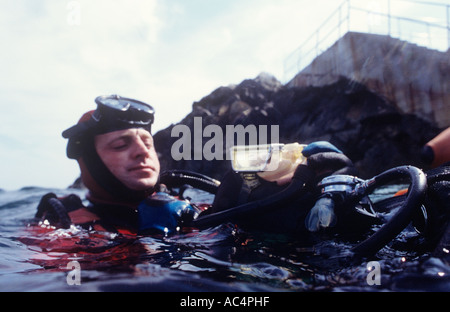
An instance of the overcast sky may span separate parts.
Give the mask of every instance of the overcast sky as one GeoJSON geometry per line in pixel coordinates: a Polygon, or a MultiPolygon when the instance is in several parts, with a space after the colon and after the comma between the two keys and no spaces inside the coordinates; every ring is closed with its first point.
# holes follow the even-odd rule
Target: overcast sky
{"type": "MultiPolygon", "coordinates": [[[[94,98],[102,94],[118,94],[139,99],[153,105],[157,113],[155,131],[179,121],[191,111],[192,103],[199,100],[220,86],[239,83],[244,79],[256,77],[260,72],[268,72],[284,83],[283,62],[337,7],[341,1],[333,0],[93,0],[67,1],[63,0],[0,0],[0,98],[0,188],[11,190],[30,185],[63,188],[72,183],[79,171],[76,162],[65,158],[66,141],[61,137],[61,132],[75,123],[84,112],[95,108],[94,98]]],[[[361,8],[384,8],[387,0],[373,1],[357,0],[361,8]]],[[[411,9],[411,4],[393,0],[393,13],[403,13],[411,9]]],[[[369,20],[374,25],[383,23],[365,15],[363,24],[369,20]]],[[[423,10],[418,14],[429,20],[436,17],[431,13],[427,15],[423,10]]],[[[433,0],[433,2],[450,4],[450,0],[433,0]]]]}

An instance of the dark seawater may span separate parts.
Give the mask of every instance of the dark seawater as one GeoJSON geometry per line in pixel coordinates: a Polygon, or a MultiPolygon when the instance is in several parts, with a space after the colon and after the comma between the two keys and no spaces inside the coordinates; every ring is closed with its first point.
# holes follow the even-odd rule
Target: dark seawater
{"type": "MultiPolygon", "coordinates": [[[[393,244],[381,250],[373,259],[351,260],[348,255],[352,244],[336,237],[321,237],[295,238],[282,235],[244,232],[229,223],[200,232],[163,236],[135,237],[83,230],[77,227],[66,230],[52,228],[45,225],[30,227],[30,221],[34,215],[40,199],[46,193],[53,192],[61,196],[75,191],[55,190],[31,187],[15,191],[0,191],[0,291],[181,291],[186,292],[209,291],[281,292],[314,291],[450,291],[450,267],[445,259],[434,257],[427,251],[418,251],[411,247],[417,236],[413,229],[406,229],[393,244]],[[370,285],[371,276],[367,266],[370,261],[377,261],[380,274],[379,285],[370,285]],[[80,264],[78,272],[72,263],[80,264]],[[79,276],[80,285],[73,285],[79,276]]],[[[394,190],[382,190],[377,196],[390,196],[394,190]]],[[[77,194],[83,196],[83,191],[77,194]]]]}

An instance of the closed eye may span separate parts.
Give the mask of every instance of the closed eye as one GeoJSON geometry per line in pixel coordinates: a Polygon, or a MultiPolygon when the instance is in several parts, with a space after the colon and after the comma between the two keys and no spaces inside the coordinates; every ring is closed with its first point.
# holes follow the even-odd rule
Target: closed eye
{"type": "Polygon", "coordinates": [[[109,146],[112,150],[116,151],[120,151],[126,149],[129,145],[129,141],[123,138],[118,138],[120,139],[115,140],[109,144],[109,146]]]}

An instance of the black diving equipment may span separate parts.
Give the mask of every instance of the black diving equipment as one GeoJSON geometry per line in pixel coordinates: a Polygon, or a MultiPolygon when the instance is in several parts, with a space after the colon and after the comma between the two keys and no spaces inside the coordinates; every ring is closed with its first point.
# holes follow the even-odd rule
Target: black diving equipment
{"type": "MultiPolygon", "coordinates": [[[[193,172],[184,170],[171,170],[163,172],[160,176],[160,182],[161,184],[170,186],[170,188],[179,188],[181,189],[188,185],[193,187],[207,192],[212,194],[216,194],[221,182],[208,176],[193,172]]],[[[178,192],[177,195],[183,198],[183,192],[178,192]]]]}
{"type": "Polygon", "coordinates": [[[98,106],[97,109],[93,115],[93,119],[98,122],[99,122],[103,119],[122,122],[138,126],[147,126],[153,124],[154,120],[154,108],[148,104],[133,99],[122,97],[118,95],[112,95],[108,96],[98,96],[95,100],[98,106]]]}
{"type": "Polygon", "coordinates": [[[377,188],[381,186],[399,179],[408,177],[411,183],[406,196],[406,199],[396,213],[378,230],[371,236],[365,240],[357,244],[353,249],[356,254],[365,255],[374,254],[393,239],[404,229],[410,224],[417,212],[421,211],[427,188],[427,180],[425,174],[418,168],[411,166],[402,166],[387,171],[369,180],[362,180],[358,178],[350,176],[331,176],[322,180],[319,184],[322,193],[315,205],[309,213],[305,221],[307,228],[311,231],[316,231],[322,228],[329,227],[335,225],[339,216],[338,205],[344,209],[354,208],[358,213],[374,218],[378,217],[370,200],[366,197],[377,188]]]}
{"type": "Polygon", "coordinates": [[[35,217],[40,220],[47,220],[51,224],[57,225],[65,229],[69,229],[72,223],[67,211],[65,204],[67,204],[67,201],[72,201],[74,196],[68,196],[62,201],[53,193],[49,193],[42,197],[37,210],[35,217]]]}
{"type": "Polygon", "coordinates": [[[241,225],[245,224],[254,229],[260,228],[267,231],[292,233],[302,231],[299,227],[299,219],[303,225],[306,214],[305,209],[298,209],[299,204],[310,208],[313,204],[314,197],[309,186],[315,186],[314,182],[317,178],[316,168],[322,171],[324,167],[333,171],[340,170],[344,175],[354,171],[344,169],[354,166],[348,158],[333,145],[328,142],[315,142],[308,145],[303,145],[298,143],[284,144],[274,144],[258,146],[239,146],[231,148],[232,160],[232,170],[225,174],[217,191],[209,215],[202,214],[195,222],[195,226],[204,228],[225,222],[234,221],[241,225]],[[321,153],[330,157],[313,158],[321,153]],[[307,166],[307,160],[303,152],[309,155],[307,166]],[[308,164],[311,158],[313,167],[308,164]],[[279,217],[282,215],[289,215],[289,217],[279,217]],[[331,159],[331,166],[327,165],[331,159]],[[269,221],[271,226],[266,226],[269,221]]]}
{"type": "Polygon", "coordinates": [[[154,108],[150,105],[143,102],[117,95],[110,95],[106,96],[100,96],[95,99],[97,108],[89,119],[79,123],[64,131],[61,136],[69,140],[68,153],[69,158],[76,158],[77,154],[76,144],[84,135],[94,135],[103,134],[109,132],[131,128],[143,128],[151,132],[151,127],[154,121],[154,108]]]}
{"type": "Polygon", "coordinates": [[[333,175],[323,179],[318,185],[321,195],[313,207],[308,214],[305,220],[305,227],[311,232],[316,232],[323,228],[333,227],[337,224],[336,206],[354,207],[356,211],[362,214],[373,218],[377,218],[377,214],[373,209],[371,200],[366,195],[364,190],[367,186],[367,182],[354,176],[344,175],[333,175]],[[360,198],[362,194],[364,197],[360,198]]]}
{"type": "Polygon", "coordinates": [[[255,214],[259,215],[276,210],[282,207],[295,199],[300,197],[308,192],[308,189],[304,186],[314,178],[315,174],[311,169],[304,165],[299,165],[296,170],[289,185],[279,192],[258,200],[248,202],[232,208],[208,214],[202,214],[196,219],[192,221],[192,226],[200,229],[204,229],[222,224],[228,222],[235,222],[238,220],[245,218],[250,218],[255,214]]]}
{"type": "MultiPolygon", "coordinates": [[[[375,189],[400,179],[409,178],[410,184],[407,194],[396,213],[372,235],[355,246],[353,250],[356,254],[365,255],[375,253],[392,240],[416,218],[423,210],[423,203],[427,189],[427,178],[421,170],[412,166],[403,166],[389,170],[365,181],[356,177],[353,164],[340,150],[328,142],[315,142],[306,146],[298,144],[273,144],[269,145],[236,147],[232,148],[232,166],[234,170],[227,174],[221,184],[214,188],[215,199],[212,207],[191,221],[191,226],[200,229],[216,226],[223,223],[230,222],[245,226],[259,223],[260,229],[269,230],[281,219],[290,219],[288,225],[297,230],[291,231],[284,227],[278,227],[283,232],[297,233],[306,231],[315,232],[323,228],[332,228],[335,233],[350,233],[361,230],[365,233],[373,224],[382,223],[369,196],[375,189]],[[246,201],[240,201],[244,189],[249,187],[244,175],[251,175],[261,180],[252,187],[246,201]],[[283,177],[288,173],[292,175],[291,181],[287,186],[277,187],[278,178],[283,177]],[[222,201],[229,202],[221,205],[222,201]],[[260,194],[253,197],[253,193],[260,194]]],[[[421,213],[425,218],[427,213],[421,213]]]]}
{"type": "MultiPolygon", "coordinates": [[[[377,188],[399,179],[408,178],[411,182],[405,199],[395,214],[372,235],[355,246],[352,250],[356,255],[365,256],[373,255],[395,238],[399,233],[409,225],[417,212],[421,210],[427,188],[427,180],[425,174],[418,168],[411,166],[402,166],[387,171],[369,180],[364,180],[351,176],[331,176],[322,180],[319,186],[323,192],[317,201],[315,210],[328,209],[322,217],[324,221],[327,217],[329,225],[337,223],[347,224],[357,219],[351,218],[347,220],[343,219],[350,214],[355,215],[360,215],[369,220],[373,224],[380,223],[377,213],[368,196],[377,188]]],[[[254,217],[278,211],[298,198],[306,197],[312,190],[306,185],[314,180],[315,173],[308,166],[300,165],[295,172],[291,183],[281,191],[264,198],[246,203],[226,210],[212,213],[201,213],[188,224],[188,226],[203,229],[216,226],[228,222],[238,222],[246,218],[252,220],[254,217]]],[[[298,211],[304,210],[310,207],[305,201],[305,208],[297,207],[298,211]]],[[[312,223],[311,219],[315,217],[309,215],[310,220],[305,223],[312,223]]],[[[352,226],[359,227],[358,223],[352,226]]],[[[288,216],[279,215],[280,218],[288,216]]]]}

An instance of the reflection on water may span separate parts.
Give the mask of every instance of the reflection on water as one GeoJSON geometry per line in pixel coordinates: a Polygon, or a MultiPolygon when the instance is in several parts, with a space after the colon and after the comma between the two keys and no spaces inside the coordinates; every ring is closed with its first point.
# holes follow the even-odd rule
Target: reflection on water
{"type": "MultiPolygon", "coordinates": [[[[29,188],[18,191],[0,193],[0,291],[111,291],[115,290],[166,291],[334,291],[403,290],[419,287],[423,290],[450,290],[450,270],[447,263],[424,252],[417,252],[410,248],[410,241],[417,236],[413,229],[403,232],[395,244],[380,251],[376,258],[355,262],[347,256],[352,244],[333,237],[294,238],[281,235],[244,232],[228,223],[205,231],[169,236],[135,237],[108,233],[90,232],[74,226],[66,230],[53,228],[47,225],[29,226],[28,222],[34,214],[41,196],[52,190],[29,188]],[[377,260],[381,268],[381,286],[369,286],[367,282],[367,260],[377,260]],[[80,264],[81,286],[72,286],[67,283],[67,278],[73,268],[67,265],[73,261],[80,264]]],[[[66,191],[56,190],[56,194],[63,195],[66,191]]]]}

